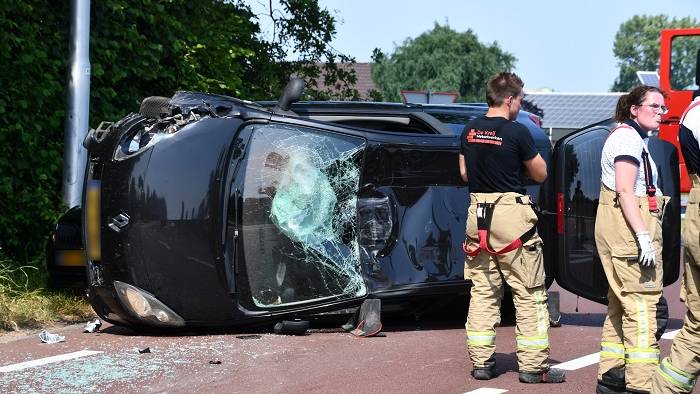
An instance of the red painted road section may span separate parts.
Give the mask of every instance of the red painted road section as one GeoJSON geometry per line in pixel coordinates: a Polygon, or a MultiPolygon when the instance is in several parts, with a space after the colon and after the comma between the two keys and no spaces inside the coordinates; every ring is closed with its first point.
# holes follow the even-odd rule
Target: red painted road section
{"type": "MultiPolygon", "coordinates": [[[[517,382],[514,329],[512,325],[497,328],[497,368],[501,375],[490,381],[475,381],[468,374],[471,368],[466,355],[463,322],[458,318],[451,321],[408,323],[389,323],[385,330],[386,337],[359,338],[329,329],[316,330],[303,337],[280,336],[264,332],[259,338],[245,339],[250,333],[222,333],[182,336],[145,336],[107,325],[100,334],[84,334],[77,325],[61,331],[67,342],[52,345],[40,344],[37,334],[0,345],[0,368],[15,363],[87,349],[104,352],[96,355],[13,372],[0,373],[0,392],[170,392],[269,393],[464,393],[483,387],[508,390],[512,393],[593,393],[597,364],[568,372],[566,383],[554,385],[528,385],[517,382]],[[150,347],[151,353],[139,354],[137,350],[150,347]]],[[[576,313],[576,297],[554,285],[550,290],[560,291],[563,326],[550,331],[553,362],[563,362],[597,352],[605,307],[580,299],[576,313]]],[[[685,311],[678,301],[678,284],[665,290],[671,307],[672,328],[679,328],[685,311]]],[[[663,354],[669,351],[671,340],[661,340],[663,354]]]]}

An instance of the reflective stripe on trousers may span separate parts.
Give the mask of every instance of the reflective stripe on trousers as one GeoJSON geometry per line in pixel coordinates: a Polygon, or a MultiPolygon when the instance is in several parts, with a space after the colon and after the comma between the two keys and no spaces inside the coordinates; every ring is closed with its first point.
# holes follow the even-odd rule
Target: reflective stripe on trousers
{"type": "Polygon", "coordinates": [[[667,358],[664,358],[659,367],[658,371],[664,379],[681,389],[689,392],[693,390],[696,380],[694,376],[683,371],[673,366],[667,358]]]}
{"type": "Polygon", "coordinates": [[[637,342],[638,348],[626,349],[625,356],[626,363],[651,363],[658,364],[659,360],[659,350],[657,349],[649,348],[649,336],[650,334],[648,328],[648,309],[645,301],[638,297],[635,301],[638,309],[637,342]]]}
{"type": "Polygon", "coordinates": [[[538,291],[534,293],[536,301],[537,331],[539,335],[533,336],[517,336],[516,339],[517,347],[520,349],[548,349],[549,347],[548,335],[547,331],[549,326],[549,317],[546,309],[547,307],[547,303],[544,295],[544,291],[538,291]]]}
{"type": "Polygon", "coordinates": [[[649,346],[648,335],[648,309],[646,303],[641,298],[637,298],[635,301],[637,305],[638,315],[637,336],[638,334],[637,344],[639,348],[646,348],[649,346]]]}
{"type": "Polygon", "coordinates": [[[622,344],[607,342],[601,342],[601,346],[600,357],[603,358],[610,358],[625,359],[625,350],[622,344]]]}
{"type": "Polygon", "coordinates": [[[467,331],[468,345],[473,346],[482,346],[493,345],[495,344],[496,332],[494,331],[467,331]]]}
{"type": "Polygon", "coordinates": [[[534,337],[518,336],[516,340],[519,349],[545,349],[549,348],[549,342],[547,336],[536,336],[534,337]]]}
{"type": "Polygon", "coordinates": [[[635,348],[631,349],[627,349],[625,353],[625,363],[647,363],[658,364],[659,362],[660,353],[658,349],[646,348],[635,348]]]}

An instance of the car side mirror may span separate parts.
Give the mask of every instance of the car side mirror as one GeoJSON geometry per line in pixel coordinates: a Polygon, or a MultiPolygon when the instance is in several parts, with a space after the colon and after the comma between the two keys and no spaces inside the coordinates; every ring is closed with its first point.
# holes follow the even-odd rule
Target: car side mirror
{"type": "Polygon", "coordinates": [[[299,101],[303,93],[304,87],[304,83],[302,79],[298,78],[291,78],[278,101],[277,105],[274,107],[273,112],[278,113],[284,114],[289,112],[291,107],[292,103],[299,101]]]}

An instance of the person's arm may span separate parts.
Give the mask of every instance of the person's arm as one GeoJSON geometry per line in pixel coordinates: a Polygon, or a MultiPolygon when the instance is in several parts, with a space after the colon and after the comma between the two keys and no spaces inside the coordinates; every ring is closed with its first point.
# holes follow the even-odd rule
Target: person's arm
{"type": "Polygon", "coordinates": [[[526,176],[538,183],[543,183],[547,177],[547,167],[546,163],[537,150],[535,146],[534,139],[530,131],[524,126],[520,124],[517,124],[519,129],[518,140],[521,159],[526,171],[526,176]]]}
{"type": "Polygon", "coordinates": [[[639,167],[637,163],[627,160],[617,160],[615,163],[615,188],[619,198],[619,202],[622,209],[623,215],[628,223],[635,233],[646,232],[647,230],[642,218],[634,191],[634,187],[636,180],[639,167]]]}
{"type": "Polygon", "coordinates": [[[460,153],[459,158],[459,164],[460,174],[462,179],[466,184],[468,181],[468,177],[464,155],[460,153]]]}
{"type": "Polygon", "coordinates": [[[532,180],[538,183],[542,183],[546,180],[547,176],[547,168],[546,164],[544,160],[538,152],[532,159],[523,162],[528,175],[532,180]]]}
{"type": "Polygon", "coordinates": [[[656,262],[656,252],[651,239],[650,235],[642,218],[634,192],[634,185],[636,181],[637,173],[639,166],[634,162],[626,160],[615,160],[615,186],[622,212],[627,222],[634,231],[640,250],[639,249],[638,261],[642,267],[650,268],[655,266],[656,262]]]}

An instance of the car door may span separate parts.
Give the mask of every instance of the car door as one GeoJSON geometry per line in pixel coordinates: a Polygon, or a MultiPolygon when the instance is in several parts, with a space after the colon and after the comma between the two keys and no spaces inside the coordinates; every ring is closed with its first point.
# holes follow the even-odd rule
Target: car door
{"type": "MultiPolygon", "coordinates": [[[[544,195],[546,210],[544,217],[545,222],[543,234],[547,247],[545,251],[545,264],[562,287],[585,298],[602,303],[607,303],[607,283],[596,248],[594,236],[596,211],[598,203],[601,173],[600,164],[602,148],[609,133],[615,125],[613,121],[604,121],[575,132],[559,140],[554,147],[550,170],[550,174],[544,195]]],[[[679,274],[680,256],[680,201],[678,164],[678,153],[674,145],[651,136],[649,143],[649,149],[656,162],[659,172],[659,185],[664,195],[670,196],[671,200],[663,218],[663,235],[664,285],[676,282],[679,274]]]]}
{"type": "Polygon", "coordinates": [[[373,131],[299,119],[273,116],[269,122],[251,123],[242,128],[231,150],[229,202],[225,247],[227,256],[235,256],[225,263],[230,293],[236,294],[241,310],[248,314],[272,313],[306,309],[336,308],[357,303],[370,293],[418,287],[428,288],[436,282],[449,282],[464,286],[462,244],[466,209],[466,188],[462,185],[457,166],[458,136],[373,131]]]}

